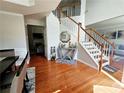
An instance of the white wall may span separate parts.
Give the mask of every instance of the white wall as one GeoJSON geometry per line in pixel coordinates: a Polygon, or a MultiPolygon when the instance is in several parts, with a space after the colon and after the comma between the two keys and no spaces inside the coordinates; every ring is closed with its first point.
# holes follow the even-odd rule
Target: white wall
{"type": "Polygon", "coordinates": [[[14,48],[17,52],[17,54],[23,54],[23,52],[27,51],[26,41],[25,30],[24,23],[24,19],[23,15],[19,14],[10,13],[8,12],[0,11],[0,25],[1,23],[0,28],[1,28],[0,31],[0,39],[2,38],[2,41],[0,41],[0,45],[2,45],[0,48],[1,49],[12,49],[14,48]],[[1,36],[2,34],[2,37],[1,36]]]}
{"type": "Polygon", "coordinates": [[[32,25],[36,25],[45,26],[45,18],[41,19],[37,19],[29,18],[25,17],[25,24],[28,25],[26,24],[32,25]]]}
{"type": "Polygon", "coordinates": [[[47,41],[46,39],[47,48],[46,46],[47,54],[47,59],[50,60],[50,50],[51,46],[55,46],[57,48],[59,44],[60,41],[59,40],[60,31],[59,22],[58,18],[57,18],[51,13],[50,12],[49,16],[46,17],[46,35],[47,39],[46,37],[47,41]]]}
{"type": "Polygon", "coordinates": [[[86,5],[86,18],[85,22],[86,20],[86,25],[88,25],[98,22],[109,19],[115,17],[122,15],[124,15],[124,0],[87,0],[86,5]]]}

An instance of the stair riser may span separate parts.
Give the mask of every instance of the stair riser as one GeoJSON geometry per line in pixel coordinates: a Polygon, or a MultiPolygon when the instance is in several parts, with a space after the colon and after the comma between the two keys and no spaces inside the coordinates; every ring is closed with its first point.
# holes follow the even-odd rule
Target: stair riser
{"type": "MultiPolygon", "coordinates": [[[[82,45],[85,49],[95,62],[98,66],[99,64],[101,52],[99,48],[94,44],[91,42],[83,42],[82,45]]],[[[103,53],[103,59],[108,60],[107,62],[103,63],[103,67],[104,66],[109,64],[109,60],[107,59],[109,59],[106,55],[105,57],[103,53]]]]}

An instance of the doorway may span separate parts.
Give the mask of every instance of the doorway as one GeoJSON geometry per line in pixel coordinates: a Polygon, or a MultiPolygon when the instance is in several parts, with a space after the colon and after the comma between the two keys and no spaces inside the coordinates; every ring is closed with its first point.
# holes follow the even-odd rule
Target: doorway
{"type": "Polygon", "coordinates": [[[29,46],[30,55],[39,55],[44,56],[45,54],[45,46],[44,42],[45,44],[44,39],[44,26],[31,25],[27,25],[28,34],[28,38],[29,46]]]}

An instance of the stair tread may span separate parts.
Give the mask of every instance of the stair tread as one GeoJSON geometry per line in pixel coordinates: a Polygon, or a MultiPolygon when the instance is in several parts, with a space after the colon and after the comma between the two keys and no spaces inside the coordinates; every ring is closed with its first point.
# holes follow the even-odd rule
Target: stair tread
{"type": "MultiPolygon", "coordinates": [[[[89,55],[92,56],[92,57],[96,63],[99,63],[100,59],[101,51],[97,46],[95,46],[93,42],[82,42],[82,44],[81,44],[87,51],[88,53],[89,51],[89,55]]],[[[109,63],[108,59],[103,53],[103,66],[110,64],[109,63]]]]}
{"type": "Polygon", "coordinates": [[[101,51],[95,50],[87,50],[92,53],[97,53],[101,54],[101,51]]]}
{"type": "Polygon", "coordinates": [[[96,48],[92,47],[85,47],[89,50],[98,50],[96,48]]]}

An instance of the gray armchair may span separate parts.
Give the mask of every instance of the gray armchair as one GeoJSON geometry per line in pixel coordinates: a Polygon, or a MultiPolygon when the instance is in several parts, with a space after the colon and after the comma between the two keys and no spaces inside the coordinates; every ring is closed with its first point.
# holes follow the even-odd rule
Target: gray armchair
{"type": "Polygon", "coordinates": [[[124,45],[120,44],[116,44],[116,48],[114,50],[114,59],[112,59],[116,62],[121,62],[119,61],[124,62],[124,45]]]}

